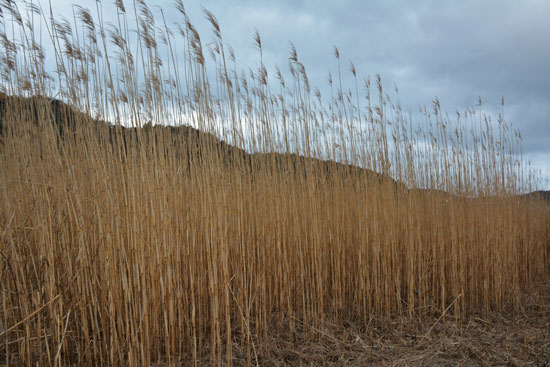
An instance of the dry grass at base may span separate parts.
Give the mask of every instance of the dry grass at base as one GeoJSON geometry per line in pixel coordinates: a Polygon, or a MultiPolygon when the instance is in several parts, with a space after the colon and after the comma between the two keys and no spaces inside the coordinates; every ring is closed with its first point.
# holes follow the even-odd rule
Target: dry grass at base
{"type": "MultiPolygon", "coordinates": [[[[272,330],[264,344],[257,343],[258,355],[258,363],[262,366],[458,366],[528,366],[545,367],[550,366],[550,280],[538,284],[525,295],[524,311],[514,314],[494,314],[487,316],[472,316],[461,325],[457,325],[455,318],[449,315],[443,318],[435,316],[420,322],[416,320],[404,320],[384,326],[372,327],[366,333],[363,327],[348,323],[344,326],[327,323],[322,330],[304,324],[296,329],[295,339],[290,340],[287,335],[281,335],[272,330]]],[[[247,350],[234,345],[234,366],[247,366],[247,350]]]]}

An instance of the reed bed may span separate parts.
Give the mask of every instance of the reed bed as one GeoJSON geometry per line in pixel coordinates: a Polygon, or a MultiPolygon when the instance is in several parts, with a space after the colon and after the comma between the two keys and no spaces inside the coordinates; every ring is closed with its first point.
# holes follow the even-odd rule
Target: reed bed
{"type": "Polygon", "coordinates": [[[319,329],[326,323],[361,325],[364,330],[393,321],[421,320],[429,315],[454,315],[458,326],[467,315],[521,311],[523,292],[548,274],[550,263],[550,215],[546,201],[518,196],[537,189],[537,176],[526,168],[521,157],[521,136],[500,115],[497,122],[484,115],[481,105],[451,117],[442,112],[437,99],[419,114],[408,115],[384,91],[379,77],[360,81],[355,66],[351,65],[352,88],[343,90],[339,50],[334,49],[336,78],[329,77],[328,98],[310,86],[308,76],[295,48],[291,47],[287,80],[278,68],[271,78],[263,62],[261,35],[253,37],[258,50],[258,66],[242,73],[213,13],[203,12],[212,25],[214,41],[206,48],[180,1],[174,4],[182,20],[169,28],[161,10],[156,16],[145,1],[115,1],[116,23],[104,23],[101,2],[94,11],[76,7],[73,20],[56,20],[50,10],[32,2],[4,0],[1,37],[0,246],[0,357],[10,365],[90,366],[236,364],[235,350],[245,351],[247,365],[261,364],[267,338],[272,330],[283,330],[290,339],[305,325],[319,329]],[[52,51],[56,70],[48,70],[45,48],[52,51]]]}

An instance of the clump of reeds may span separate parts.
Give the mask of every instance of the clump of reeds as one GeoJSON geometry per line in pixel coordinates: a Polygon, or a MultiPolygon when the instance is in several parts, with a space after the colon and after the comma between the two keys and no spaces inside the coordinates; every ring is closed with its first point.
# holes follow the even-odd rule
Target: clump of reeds
{"type": "Polygon", "coordinates": [[[232,365],[234,345],[247,350],[248,364],[258,364],[262,353],[254,342],[266,337],[271,328],[284,328],[291,337],[297,325],[353,322],[368,327],[394,319],[423,318],[434,313],[455,315],[458,322],[471,313],[521,310],[521,294],[534,280],[547,274],[550,263],[550,227],[547,203],[516,197],[535,188],[537,178],[525,170],[520,157],[520,135],[501,118],[494,124],[478,107],[449,119],[441,110],[437,98],[417,122],[384,94],[380,78],[363,80],[365,95],[360,95],[357,69],[352,65],[353,89],[344,90],[339,50],[335,50],[339,70],[329,77],[330,97],[313,88],[295,47],[290,48],[289,77],[276,69],[276,87],[263,61],[261,36],[254,35],[260,61],[257,70],[241,71],[231,48],[224,43],[216,16],[204,11],[214,30],[214,41],[205,46],[180,1],[175,4],[183,20],[174,31],[141,0],[130,5],[115,1],[116,24],[105,24],[99,2],[95,18],[89,10],[76,7],[73,20],[55,20],[50,10],[31,2],[2,1],[1,43],[0,240],[0,357],[14,365],[133,365],[210,363],[232,365]],[[55,71],[48,70],[44,48],[52,49],[55,71]]]}

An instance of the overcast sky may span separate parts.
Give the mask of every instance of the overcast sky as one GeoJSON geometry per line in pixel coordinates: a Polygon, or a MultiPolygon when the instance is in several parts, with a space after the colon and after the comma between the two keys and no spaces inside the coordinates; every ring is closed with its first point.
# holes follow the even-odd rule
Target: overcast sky
{"type": "MultiPolygon", "coordinates": [[[[343,61],[352,60],[361,76],[380,74],[387,90],[393,90],[394,83],[398,86],[401,104],[415,110],[420,105],[429,106],[436,95],[439,99],[443,109],[452,112],[474,106],[480,95],[488,113],[500,110],[501,97],[505,97],[505,118],[522,132],[525,158],[550,178],[550,1],[544,0],[443,1],[439,0],[395,1],[387,0],[381,1],[342,0],[336,1],[310,0],[299,1],[207,0],[184,0],[186,11],[206,43],[213,38],[208,24],[204,19],[200,6],[206,7],[215,14],[220,24],[224,40],[234,48],[239,64],[253,67],[258,61],[257,52],[253,46],[253,35],[256,27],[261,34],[264,48],[264,62],[271,71],[275,63],[286,69],[290,40],[295,44],[301,61],[306,66],[312,87],[326,88],[328,70],[336,65],[332,46],[338,46],[343,61]]],[[[169,22],[178,20],[172,17],[173,0],[149,0],[148,4],[161,6],[166,12],[169,22]]],[[[66,4],[68,0],[52,0],[56,11],[66,12],[71,10],[66,4]]],[[[75,0],[76,4],[95,9],[95,1],[75,0]]],[[[546,182],[544,187],[550,190],[550,183],[546,182]]],[[[129,7],[131,0],[123,0],[129,7]]],[[[104,7],[111,9],[105,0],[104,7]]]]}

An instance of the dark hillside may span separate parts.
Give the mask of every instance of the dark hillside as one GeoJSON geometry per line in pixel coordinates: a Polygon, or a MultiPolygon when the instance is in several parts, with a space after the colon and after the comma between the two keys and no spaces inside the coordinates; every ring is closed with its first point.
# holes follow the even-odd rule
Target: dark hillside
{"type": "Polygon", "coordinates": [[[344,172],[352,176],[364,176],[381,181],[388,180],[393,181],[396,186],[395,180],[378,173],[352,165],[312,158],[308,158],[294,154],[272,153],[258,153],[250,154],[243,150],[218,139],[213,135],[189,126],[181,126],[147,125],[142,128],[117,126],[105,121],[94,119],[88,115],[78,111],[61,101],[39,97],[23,98],[8,96],[0,93],[0,134],[3,134],[3,123],[5,115],[9,113],[21,114],[21,110],[27,112],[26,120],[35,124],[46,122],[56,127],[58,139],[69,139],[74,136],[78,127],[87,126],[99,138],[107,138],[113,147],[121,145],[124,151],[128,150],[129,145],[138,143],[142,139],[154,139],[158,144],[160,136],[170,136],[170,140],[177,152],[188,157],[195,155],[202,156],[204,150],[217,152],[221,161],[227,164],[245,162],[247,167],[257,169],[268,169],[284,166],[287,171],[294,174],[301,173],[306,176],[314,167],[316,174],[323,172],[327,174],[335,169],[340,172],[344,172]]]}
{"type": "Polygon", "coordinates": [[[537,190],[539,191],[535,191],[528,194],[522,195],[522,197],[527,198],[531,198],[536,199],[549,201],[550,203],[550,190],[537,190]]]}
{"type": "MultiPolygon", "coordinates": [[[[130,145],[138,144],[143,139],[147,140],[154,139],[157,143],[168,136],[173,148],[183,157],[191,157],[200,158],[204,156],[204,151],[216,152],[220,161],[227,165],[238,164],[252,171],[265,169],[269,170],[283,168],[290,174],[303,174],[305,178],[311,172],[329,174],[333,172],[341,172],[353,177],[366,177],[383,182],[392,182],[397,192],[397,188],[407,191],[405,186],[382,174],[355,166],[331,161],[305,157],[294,154],[272,153],[258,153],[250,154],[244,150],[226,143],[209,133],[203,132],[190,126],[181,126],[147,125],[142,128],[117,126],[105,121],[94,119],[88,115],[76,110],[62,101],[40,97],[25,98],[8,96],[0,92],[0,137],[4,132],[3,120],[6,114],[10,113],[21,114],[21,110],[27,112],[26,120],[38,126],[40,122],[47,122],[56,127],[58,139],[69,139],[75,135],[77,127],[88,126],[98,139],[107,139],[113,148],[122,148],[126,153],[130,145]]],[[[523,198],[539,198],[550,202],[550,191],[537,191],[519,196],[523,198]]],[[[419,189],[415,191],[432,195],[450,195],[444,191],[419,189]]]]}

